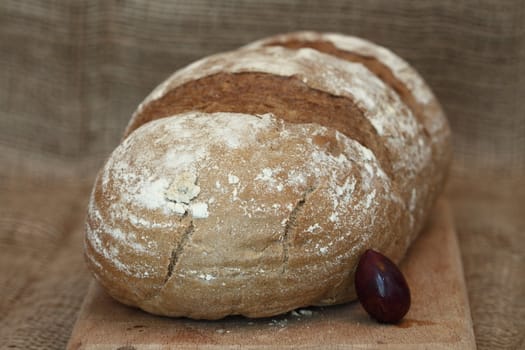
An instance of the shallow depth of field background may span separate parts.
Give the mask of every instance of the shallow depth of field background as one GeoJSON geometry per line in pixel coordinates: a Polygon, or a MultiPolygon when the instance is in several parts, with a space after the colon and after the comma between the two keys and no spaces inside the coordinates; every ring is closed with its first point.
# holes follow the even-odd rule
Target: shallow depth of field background
{"type": "Polygon", "coordinates": [[[480,349],[523,349],[525,340],[525,151],[525,3],[518,0],[491,1],[375,0],[370,1],[260,0],[96,1],[23,1],[5,0],[0,2],[0,348],[6,347],[59,349],[65,346],[90,278],[84,266],[81,241],[87,198],[97,170],[119,140],[131,114],[143,97],[173,71],[205,55],[234,48],[256,39],[277,33],[305,29],[339,32],[363,37],[390,48],[411,63],[429,83],[442,103],[453,129],[455,155],[447,191],[453,206],[463,259],[477,342],[480,349]]]}

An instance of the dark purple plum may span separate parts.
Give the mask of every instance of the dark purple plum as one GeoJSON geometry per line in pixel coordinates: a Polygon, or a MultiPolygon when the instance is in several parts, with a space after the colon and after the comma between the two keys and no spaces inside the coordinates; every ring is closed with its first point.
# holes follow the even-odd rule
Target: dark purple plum
{"type": "Polygon", "coordinates": [[[402,273],[396,265],[388,258],[382,254],[369,248],[362,255],[358,263],[355,274],[355,286],[358,298],[361,304],[371,317],[382,323],[397,323],[404,317],[410,308],[411,300],[410,291],[407,283],[402,273]]]}

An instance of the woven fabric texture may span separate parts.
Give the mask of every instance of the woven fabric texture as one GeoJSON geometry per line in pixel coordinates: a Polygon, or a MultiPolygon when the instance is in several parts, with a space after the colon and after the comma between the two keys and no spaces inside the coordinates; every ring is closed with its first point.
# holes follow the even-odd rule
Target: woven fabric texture
{"type": "Polygon", "coordinates": [[[0,4],[0,201],[0,348],[48,349],[63,348],[67,342],[90,278],[83,263],[81,238],[87,199],[96,171],[119,141],[131,113],[152,88],[175,70],[205,55],[232,49],[256,39],[278,33],[304,29],[339,32],[363,37],[390,48],[411,63],[429,83],[443,104],[453,129],[455,156],[447,191],[452,202],[461,248],[477,343],[480,349],[525,349],[525,208],[525,4],[522,0],[411,1],[407,0],[333,1],[305,0],[234,0],[120,1],[84,0],[72,1],[2,0],[0,4]]]}

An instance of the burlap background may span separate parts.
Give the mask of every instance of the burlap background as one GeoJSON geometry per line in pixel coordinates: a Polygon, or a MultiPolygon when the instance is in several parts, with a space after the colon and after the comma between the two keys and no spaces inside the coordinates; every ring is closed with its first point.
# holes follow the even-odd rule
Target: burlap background
{"type": "Polygon", "coordinates": [[[204,55],[233,48],[257,38],[280,32],[304,29],[341,32],[362,36],[389,47],[412,63],[428,81],[442,101],[454,131],[455,159],[448,190],[455,212],[477,341],[479,349],[512,349],[525,347],[525,89],[525,5],[522,0],[492,1],[429,1],[267,0],[96,1],[31,1],[2,0],[0,9],[0,348],[64,348],[90,278],[83,265],[81,238],[86,201],[95,172],[118,141],[125,124],[138,103],[158,83],[172,71],[204,55]]]}

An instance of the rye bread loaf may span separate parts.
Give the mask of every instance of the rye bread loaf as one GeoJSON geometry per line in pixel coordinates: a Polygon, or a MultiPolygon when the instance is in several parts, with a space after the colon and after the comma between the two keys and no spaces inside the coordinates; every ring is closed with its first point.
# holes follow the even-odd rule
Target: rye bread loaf
{"type": "Polygon", "coordinates": [[[375,248],[398,262],[421,228],[444,180],[450,154],[448,125],[436,100],[421,78],[406,63],[382,47],[354,38],[308,33],[297,33],[263,40],[239,50],[207,57],[173,74],[147,97],[132,117],[123,140],[99,174],[94,187],[87,218],[85,248],[88,264],[95,276],[114,298],[156,314],[211,319],[237,314],[253,317],[271,316],[304,306],[337,304],[354,299],[353,273],[359,256],[366,248],[375,248]]]}

